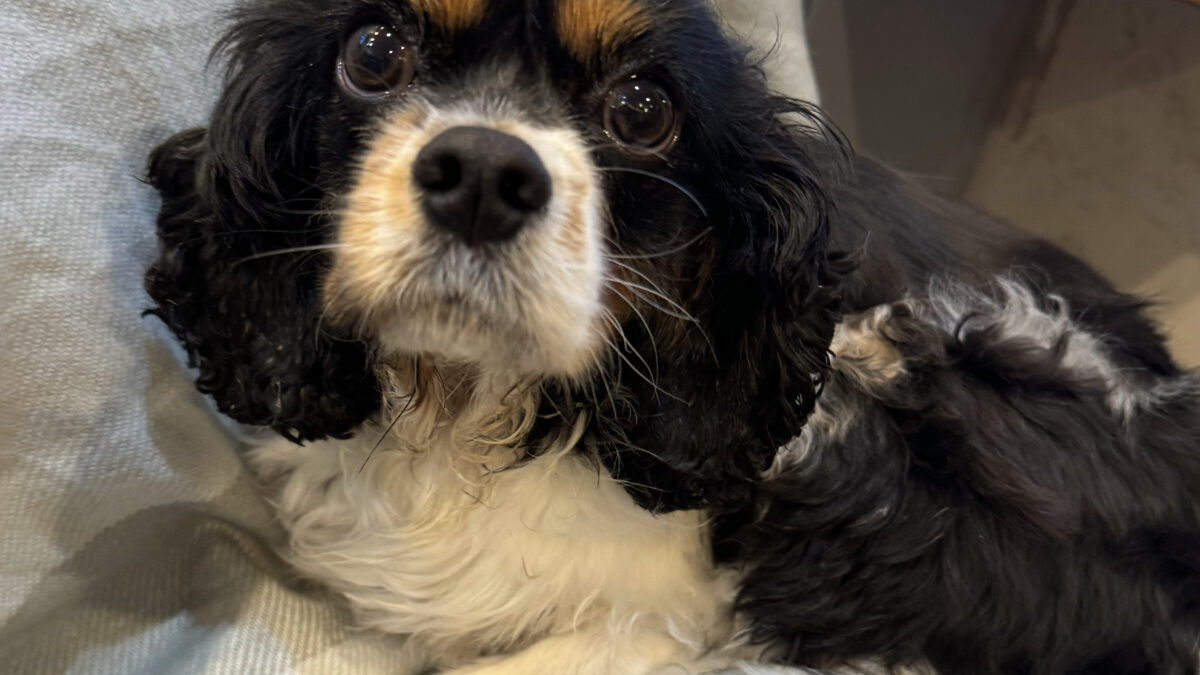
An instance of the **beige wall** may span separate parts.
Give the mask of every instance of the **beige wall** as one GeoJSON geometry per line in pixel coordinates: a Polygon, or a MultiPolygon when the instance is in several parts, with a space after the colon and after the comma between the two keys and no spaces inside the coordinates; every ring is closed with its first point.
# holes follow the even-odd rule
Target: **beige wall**
{"type": "Polygon", "coordinates": [[[1050,2],[1051,9],[1068,8],[1057,34],[1052,23],[1044,27],[1044,59],[1033,58],[1005,116],[989,133],[967,196],[971,201],[1051,239],[1089,260],[1120,287],[1154,298],[1178,359],[1191,366],[1200,366],[1200,8],[1171,0],[1087,0],[1080,2],[1050,2]]]}

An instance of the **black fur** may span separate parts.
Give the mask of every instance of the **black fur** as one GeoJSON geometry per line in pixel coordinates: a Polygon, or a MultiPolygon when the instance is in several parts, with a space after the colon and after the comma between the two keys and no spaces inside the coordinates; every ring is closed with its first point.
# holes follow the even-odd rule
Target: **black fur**
{"type": "Polygon", "coordinates": [[[753,617],[758,638],[784,647],[790,661],[810,664],[873,653],[896,665],[927,659],[942,673],[1195,673],[1200,632],[1200,511],[1194,502],[1200,487],[1200,385],[1176,368],[1139,302],[1117,292],[1082,263],[1050,245],[964,207],[944,202],[867,160],[858,160],[854,180],[836,192],[835,242],[869,241],[861,267],[842,284],[843,312],[857,312],[925,289],[930,279],[949,277],[984,290],[999,274],[1024,279],[1046,306],[1063,299],[1078,326],[1102,337],[1109,357],[1140,387],[1162,386],[1167,395],[1123,424],[1107,405],[1108,386],[1063,366],[1063,343],[1049,349],[1005,334],[998,325],[968,321],[955,332],[942,332],[898,307],[886,338],[903,353],[910,375],[896,388],[870,391],[838,375],[825,393],[862,410],[843,439],[815,449],[804,463],[760,484],[759,517],[727,539],[731,560],[749,569],[740,596],[740,609],[753,617]]]}
{"type": "Polygon", "coordinates": [[[831,382],[829,394],[855,400],[862,411],[848,434],[762,486],[765,514],[738,534],[742,563],[752,566],[740,595],[742,608],[756,617],[759,635],[774,642],[783,637],[792,661],[812,663],[823,658],[882,653],[898,664],[926,657],[943,673],[1191,673],[1195,665],[1200,512],[1192,502],[1200,469],[1200,386],[1184,386],[1126,425],[1116,421],[1105,400],[1108,390],[1062,366],[1060,354],[1005,335],[995,324],[967,325],[958,334],[946,334],[903,314],[889,325],[889,339],[904,351],[911,374],[901,387],[866,394],[844,380],[831,382]]]}
{"type": "Polygon", "coordinates": [[[612,58],[576,62],[550,34],[555,3],[493,0],[482,25],[450,35],[426,24],[400,0],[265,0],[241,10],[223,47],[230,60],[226,88],[207,130],[189,130],[167,141],[151,158],[150,179],[164,199],[158,227],[163,252],[147,276],[147,289],[200,370],[199,386],[236,420],[273,427],[296,441],[348,434],[379,410],[372,345],[322,324],[318,296],[327,258],[322,251],[253,257],[327,242],[337,223],[331,213],[350,184],[373,121],[403,102],[371,106],[344,97],[334,84],[334,62],[342,36],[369,18],[401,25],[422,48],[416,90],[436,105],[480,92],[499,69],[518,69],[519,85],[487,94],[548,124],[569,124],[594,143],[612,215],[611,246],[668,297],[645,300],[623,327],[626,338],[587,382],[546,382],[542,431],[552,431],[574,405],[590,409],[589,444],[640,505],[656,511],[707,507],[715,517],[714,544],[721,561],[746,573],[738,604],[759,638],[794,663],[819,664],[875,655],[894,665],[926,658],[945,673],[1194,673],[1200,621],[1200,518],[1193,501],[1200,485],[1200,392],[1174,363],[1138,301],[1118,293],[1080,261],[981,213],[938,199],[871,161],[856,157],[809,106],[768,94],[762,73],[743,47],[727,39],[699,1],[646,4],[654,27],[612,58]],[[1065,300],[1078,327],[1102,338],[1107,356],[1138,386],[1170,392],[1124,423],[1107,406],[1105,385],[1064,366],[1062,345],[1049,349],[1006,335],[998,326],[967,321],[955,331],[938,330],[900,303],[885,333],[909,370],[901,386],[870,389],[830,368],[828,347],[841,317],[920,293],[937,277],[983,289],[1004,273],[1021,277],[1045,304],[1065,300]],[[613,147],[597,126],[598,106],[608,83],[630,71],[650,72],[671,88],[685,116],[680,142],[664,158],[634,158],[613,147]],[[845,436],[813,449],[803,463],[780,474],[765,474],[780,446],[799,433],[819,398],[853,405],[845,436]]]}
{"type": "MultiPolygon", "coordinates": [[[[157,228],[163,251],[146,276],[146,287],[158,307],[153,311],[176,332],[199,371],[198,388],[212,395],[220,410],[240,422],[271,427],[295,441],[347,435],[377,410],[379,397],[366,345],[336,334],[321,323],[317,297],[325,257],[319,254],[251,258],[277,250],[325,243],[329,224],[322,214],[329,192],[321,187],[321,156],[335,153],[341,134],[322,135],[322,129],[340,126],[326,105],[332,75],[296,69],[294,64],[321,58],[328,45],[295,40],[287,22],[301,20],[282,11],[266,17],[247,10],[227,39],[232,55],[227,85],[208,128],[178,133],[153,152],[147,173],[164,200],[157,228]]],[[[313,31],[322,17],[318,13],[303,17],[313,31]]],[[[330,186],[346,179],[339,173],[330,186]]]]}

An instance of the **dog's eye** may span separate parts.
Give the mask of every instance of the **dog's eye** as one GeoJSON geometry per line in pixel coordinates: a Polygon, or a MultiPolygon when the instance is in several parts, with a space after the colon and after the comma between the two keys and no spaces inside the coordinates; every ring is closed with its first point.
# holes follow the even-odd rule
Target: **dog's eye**
{"type": "Polygon", "coordinates": [[[629,151],[639,154],[657,154],[670,147],[676,139],[678,132],[676,108],[666,89],[652,81],[643,78],[633,77],[619,83],[611,89],[606,96],[603,113],[603,121],[606,133],[629,151]]]}
{"type": "Polygon", "coordinates": [[[351,33],[344,45],[338,67],[339,82],[348,93],[361,98],[381,98],[406,87],[411,83],[415,75],[416,51],[414,46],[405,41],[400,32],[388,25],[373,23],[363,26],[351,33]]]}

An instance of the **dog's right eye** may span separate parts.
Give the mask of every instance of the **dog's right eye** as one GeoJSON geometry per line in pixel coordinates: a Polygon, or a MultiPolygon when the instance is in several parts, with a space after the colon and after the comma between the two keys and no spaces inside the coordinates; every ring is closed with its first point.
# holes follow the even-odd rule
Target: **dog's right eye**
{"type": "Polygon", "coordinates": [[[414,79],[416,67],[416,48],[406,41],[399,30],[385,24],[371,23],[363,26],[352,32],[344,43],[338,65],[338,80],[344,91],[359,98],[372,99],[384,97],[406,88],[414,79]]]}

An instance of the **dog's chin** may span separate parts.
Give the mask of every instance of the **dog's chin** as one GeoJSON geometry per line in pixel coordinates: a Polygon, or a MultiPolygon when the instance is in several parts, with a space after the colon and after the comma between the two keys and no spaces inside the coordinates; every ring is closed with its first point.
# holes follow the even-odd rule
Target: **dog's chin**
{"type": "Polygon", "coordinates": [[[435,362],[472,366],[482,371],[510,373],[517,376],[571,378],[583,376],[594,366],[605,342],[601,328],[603,321],[599,316],[583,312],[573,315],[550,317],[555,320],[537,322],[488,310],[483,303],[472,298],[457,295],[432,301],[402,303],[388,319],[381,320],[375,330],[375,342],[380,354],[391,360],[415,356],[435,362]]]}

